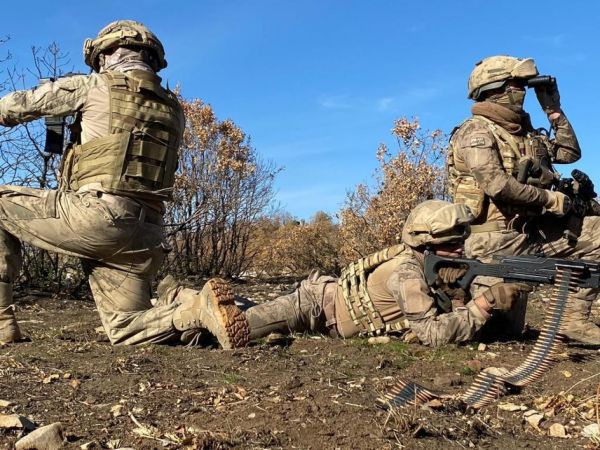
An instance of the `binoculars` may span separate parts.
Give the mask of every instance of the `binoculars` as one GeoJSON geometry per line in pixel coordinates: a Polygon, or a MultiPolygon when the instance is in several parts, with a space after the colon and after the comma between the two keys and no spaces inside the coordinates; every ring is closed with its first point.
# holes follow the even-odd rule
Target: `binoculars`
{"type": "Polygon", "coordinates": [[[540,75],[535,77],[527,79],[527,86],[531,88],[553,85],[557,84],[556,83],[556,78],[548,75],[540,75]]]}

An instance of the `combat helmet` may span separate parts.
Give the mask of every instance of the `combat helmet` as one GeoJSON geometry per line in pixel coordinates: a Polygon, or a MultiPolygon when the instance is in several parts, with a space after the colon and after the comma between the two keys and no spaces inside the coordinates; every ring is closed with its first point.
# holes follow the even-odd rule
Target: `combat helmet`
{"type": "Polygon", "coordinates": [[[407,218],[402,231],[402,241],[409,246],[414,248],[423,246],[440,244],[450,242],[464,241],[470,233],[470,223],[474,217],[469,207],[464,204],[451,203],[446,201],[438,200],[428,200],[416,206],[411,212],[407,218]]]}
{"type": "Polygon", "coordinates": [[[477,63],[470,76],[468,82],[468,98],[478,100],[482,92],[500,88],[510,79],[519,79],[526,80],[539,74],[533,58],[519,58],[508,56],[493,56],[483,59],[477,63]]]}
{"type": "Polygon", "coordinates": [[[139,22],[130,20],[119,20],[111,23],[106,26],[100,31],[95,39],[86,39],[84,43],[83,51],[85,63],[99,73],[99,55],[107,50],[115,47],[132,46],[147,48],[155,54],[157,66],[154,70],[159,71],[167,66],[163,46],[154,33],[153,33],[143,24],[139,22]]]}

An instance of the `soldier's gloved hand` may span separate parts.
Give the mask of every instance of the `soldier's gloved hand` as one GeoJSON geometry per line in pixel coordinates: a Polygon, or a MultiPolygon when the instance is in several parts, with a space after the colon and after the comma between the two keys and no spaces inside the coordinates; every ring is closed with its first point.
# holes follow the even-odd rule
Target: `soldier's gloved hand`
{"type": "Polygon", "coordinates": [[[561,111],[560,96],[556,81],[554,78],[554,82],[541,85],[537,85],[535,88],[535,92],[541,107],[546,114],[549,114],[561,111]]]}
{"type": "Polygon", "coordinates": [[[533,288],[529,285],[524,283],[507,283],[501,282],[492,286],[483,293],[483,296],[491,308],[504,311],[507,311],[511,309],[514,302],[522,294],[531,292],[533,288]]]}
{"type": "Polygon", "coordinates": [[[563,193],[555,191],[549,191],[549,190],[545,192],[548,194],[548,199],[545,205],[546,211],[560,217],[568,213],[571,207],[571,199],[563,193]]]}
{"type": "Polygon", "coordinates": [[[454,283],[463,276],[467,272],[467,268],[463,267],[441,267],[438,272],[438,283],[449,284],[454,283]]]}

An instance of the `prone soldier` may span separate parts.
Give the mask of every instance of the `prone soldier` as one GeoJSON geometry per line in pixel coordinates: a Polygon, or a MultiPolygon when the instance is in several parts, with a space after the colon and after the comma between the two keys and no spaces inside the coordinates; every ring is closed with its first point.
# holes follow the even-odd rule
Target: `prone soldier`
{"type": "Polygon", "coordinates": [[[409,215],[403,228],[402,243],[361,259],[345,268],[339,279],[314,272],[292,293],[250,308],[245,313],[250,329],[250,339],[260,338],[272,332],[315,332],[346,338],[361,334],[376,334],[412,331],[423,344],[437,346],[452,342],[465,342],[474,338],[490,320],[493,311],[509,311],[515,306],[513,302],[531,289],[523,283],[497,283],[475,299],[469,300],[468,295],[453,283],[465,273],[462,268],[442,268],[439,272],[441,288],[434,291],[427,285],[423,270],[424,255],[427,250],[442,256],[458,256],[462,254],[464,239],[469,235],[469,224],[473,217],[468,207],[439,200],[429,200],[418,205],[409,215]]]}
{"type": "MultiPolygon", "coordinates": [[[[552,164],[572,163],[579,159],[581,152],[574,130],[561,108],[560,97],[556,81],[552,76],[539,77],[533,58],[524,59],[507,56],[493,56],[477,63],[468,80],[468,97],[476,102],[472,105],[472,117],[463,122],[452,134],[447,163],[451,195],[455,202],[467,204],[473,210],[475,218],[472,224],[472,233],[465,246],[468,257],[489,261],[494,254],[507,255],[534,254],[563,258],[567,257],[597,261],[600,256],[600,217],[584,217],[575,231],[568,230],[571,199],[562,192],[552,189],[560,179],[552,164]],[[527,87],[533,87],[541,107],[548,117],[555,136],[534,128],[523,106],[527,87]]],[[[568,338],[585,343],[600,344],[600,328],[589,319],[591,307],[598,294],[598,288],[578,289],[576,304],[570,313],[569,327],[566,332],[568,338]]],[[[477,295],[498,280],[487,277],[478,277],[472,285],[473,295],[477,295]]]]}

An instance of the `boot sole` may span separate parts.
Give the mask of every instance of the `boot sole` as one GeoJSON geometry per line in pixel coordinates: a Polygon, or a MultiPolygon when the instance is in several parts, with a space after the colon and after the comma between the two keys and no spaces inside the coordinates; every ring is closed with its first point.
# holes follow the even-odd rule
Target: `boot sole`
{"type": "Polygon", "coordinates": [[[235,305],[235,297],[230,287],[224,280],[218,278],[214,278],[207,281],[201,292],[202,301],[205,308],[201,308],[200,319],[202,323],[217,339],[224,349],[231,349],[244,347],[248,344],[249,336],[249,325],[244,313],[235,305]]]}

